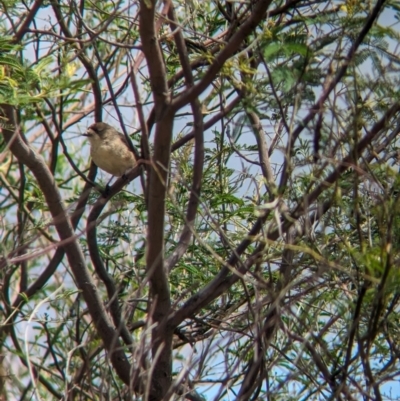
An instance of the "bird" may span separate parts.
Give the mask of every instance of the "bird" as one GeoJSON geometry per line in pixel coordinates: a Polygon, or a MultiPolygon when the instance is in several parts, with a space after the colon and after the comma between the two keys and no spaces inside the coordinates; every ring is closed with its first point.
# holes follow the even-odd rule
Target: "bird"
{"type": "Polygon", "coordinates": [[[129,170],[133,168],[137,165],[137,161],[135,155],[131,149],[124,135],[120,133],[113,127],[103,122],[97,122],[88,127],[87,132],[82,135],[88,137],[90,145],[90,153],[93,161],[99,168],[112,175],[117,177],[121,177],[129,170]]]}

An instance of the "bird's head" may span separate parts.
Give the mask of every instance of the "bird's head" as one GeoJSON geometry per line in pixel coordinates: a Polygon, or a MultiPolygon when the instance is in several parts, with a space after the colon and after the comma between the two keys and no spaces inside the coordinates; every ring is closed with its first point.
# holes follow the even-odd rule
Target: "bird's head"
{"type": "Polygon", "coordinates": [[[83,135],[88,137],[91,143],[92,142],[97,142],[97,141],[106,139],[108,137],[115,135],[116,132],[114,128],[107,124],[103,122],[98,122],[88,127],[87,132],[83,135]]]}

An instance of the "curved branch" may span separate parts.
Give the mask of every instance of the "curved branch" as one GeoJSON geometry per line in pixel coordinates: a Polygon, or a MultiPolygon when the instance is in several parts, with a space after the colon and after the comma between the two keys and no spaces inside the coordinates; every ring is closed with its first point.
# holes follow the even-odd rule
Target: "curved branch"
{"type": "Polygon", "coordinates": [[[130,365],[118,340],[111,344],[110,339],[118,337],[108,317],[100,296],[87,268],[82,251],[74,235],[74,230],[60,194],[54,180],[43,158],[39,155],[22,140],[16,113],[11,106],[3,105],[3,109],[9,125],[5,126],[2,131],[5,140],[9,143],[11,151],[17,159],[31,170],[37,181],[39,187],[43,193],[60,239],[65,241],[64,249],[69,263],[79,288],[82,292],[95,326],[109,354],[110,359],[119,377],[129,386],[130,380],[130,365]],[[14,127],[14,133],[9,127],[14,127]]]}
{"type": "MultiPolygon", "coordinates": [[[[204,123],[203,131],[205,131],[213,126],[220,120],[227,115],[239,104],[242,99],[241,94],[233,100],[227,106],[214,116],[204,123]]],[[[185,145],[188,142],[195,137],[195,131],[194,129],[189,133],[182,137],[172,144],[171,151],[173,152],[185,145]]]]}
{"type": "MultiPolygon", "coordinates": [[[[108,193],[106,197],[101,196],[93,207],[88,217],[87,224],[87,239],[90,256],[94,267],[97,274],[106,287],[109,300],[109,305],[114,324],[121,335],[125,343],[131,347],[133,344],[133,340],[121,316],[118,300],[118,290],[112,277],[108,273],[105,267],[99,252],[97,241],[97,233],[96,220],[97,220],[108,201],[116,192],[116,184],[125,186],[129,181],[123,178],[121,178],[116,182],[108,193]]],[[[139,174],[140,168],[136,167],[133,171],[134,175],[135,176],[139,174]]],[[[130,172],[130,176],[132,177],[132,172],[130,172]]],[[[123,188],[121,187],[118,191],[123,188]]]]}
{"type": "MultiPolygon", "coordinates": [[[[193,181],[190,193],[188,205],[186,214],[185,225],[182,231],[177,245],[175,249],[165,262],[167,271],[171,270],[187,250],[192,237],[192,233],[197,210],[200,200],[201,184],[203,175],[204,155],[204,129],[203,118],[199,99],[195,98],[191,103],[192,113],[193,111],[195,145],[193,175],[193,181]]],[[[194,81],[184,39],[181,31],[175,24],[176,18],[174,9],[171,3],[170,8],[169,17],[171,21],[171,29],[173,32],[176,28],[175,39],[179,56],[185,76],[186,85],[188,89],[194,86],[194,81]]]]}
{"type": "Polygon", "coordinates": [[[14,43],[20,43],[23,37],[27,31],[32,21],[33,21],[43,2],[43,0],[36,0],[33,5],[29,7],[29,13],[25,19],[23,23],[14,37],[13,40],[14,43]]]}
{"type": "MultiPolygon", "coordinates": [[[[96,71],[91,62],[79,47],[77,43],[71,44],[77,48],[77,56],[84,66],[91,80],[92,84],[92,88],[95,101],[95,121],[102,121],[102,98],[100,85],[96,71]]],[[[75,38],[72,34],[65,23],[63,14],[60,8],[55,2],[51,3],[55,15],[60,26],[64,34],[68,38],[75,38]]]]}
{"type": "MultiPolygon", "coordinates": [[[[156,324],[152,333],[152,354],[155,361],[152,369],[150,391],[150,400],[157,400],[162,399],[170,387],[172,378],[172,342],[173,330],[166,325],[171,306],[171,298],[167,273],[164,269],[165,202],[168,185],[171,145],[175,113],[170,106],[170,97],[167,84],[166,71],[160,45],[156,37],[155,14],[156,0],[140,0],[140,13],[139,30],[150,76],[150,82],[155,103],[155,115],[156,126],[154,140],[154,150],[149,177],[148,190],[148,224],[146,266],[153,301],[153,305],[148,306],[154,310],[152,315],[156,324]]],[[[164,9],[170,3],[166,1],[164,9]]]]}
{"type": "Polygon", "coordinates": [[[214,61],[209,68],[199,83],[173,100],[172,106],[176,111],[183,107],[201,94],[209,86],[221,69],[226,61],[239,49],[245,39],[257,26],[265,17],[268,8],[272,1],[273,0],[264,0],[256,3],[251,14],[245,22],[241,26],[237,32],[233,35],[227,44],[216,57],[214,61]]]}
{"type": "MultiPolygon", "coordinates": [[[[13,308],[21,308],[24,303],[38,291],[43,287],[54,273],[61,262],[65,253],[64,248],[58,247],[48,265],[36,280],[31,284],[27,290],[17,296],[13,303],[13,308]]],[[[74,212],[71,217],[71,222],[74,229],[75,230],[83,213],[89,197],[92,188],[92,184],[86,183],[81,195],[78,201],[74,212]]],[[[97,168],[93,165],[88,175],[90,181],[94,180],[96,174],[97,168]]]]}

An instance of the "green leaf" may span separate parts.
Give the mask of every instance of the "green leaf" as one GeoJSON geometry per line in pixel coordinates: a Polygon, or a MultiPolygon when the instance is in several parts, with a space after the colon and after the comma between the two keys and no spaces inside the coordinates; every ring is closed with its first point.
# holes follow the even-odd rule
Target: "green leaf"
{"type": "Polygon", "coordinates": [[[13,68],[17,71],[22,72],[24,72],[24,69],[18,58],[14,56],[6,55],[0,55],[0,66],[8,66],[13,68]]]}

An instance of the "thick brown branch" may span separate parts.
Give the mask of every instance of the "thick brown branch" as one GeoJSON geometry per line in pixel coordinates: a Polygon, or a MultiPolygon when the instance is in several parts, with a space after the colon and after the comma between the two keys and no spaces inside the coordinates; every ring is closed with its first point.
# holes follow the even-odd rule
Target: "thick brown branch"
{"type": "Polygon", "coordinates": [[[149,71],[151,86],[155,102],[157,120],[161,117],[166,107],[169,98],[165,66],[160,46],[156,36],[155,19],[155,8],[156,2],[152,1],[142,0],[140,3],[140,18],[139,29],[143,48],[143,52],[146,58],[147,64],[149,71]]]}
{"type": "Polygon", "coordinates": [[[166,327],[166,319],[170,311],[171,303],[167,273],[164,268],[164,235],[165,203],[168,181],[170,149],[174,116],[171,112],[164,115],[161,121],[157,124],[155,134],[155,147],[148,188],[148,227],[146,260],[148,276],[150,281],[152,298],[155,303],[153,317],[158,324],[153,333],[153,341],[152,348],[154,356],[159,354],[153,374],[150,399],[161,399],[171,385],[172,365],[172,339],[173,329],[166,327]]]}
{"type": "Polygon", "coordinates": [[[254,7],[250,16],[249,17],[232,37],[227,44],[216,57],[214,61],[209,68],[199,83],[179,96],[173,101],[172,105],[175,110],[178,110],[186,105],[196,98],[207,89],[221,69],[226,61],[237,52],[246,37],[251,34],[260,22],[265,18],[266,12],[272,0],[266,0],[262,1],[258,1],[254,7]]]}
{"type": "Polygon", "coordinates": [[[74,237],[74,230],[64,205],[61,195],[49,170],[42,157],[39,155],[22,140],[16,113],[10,106],[2,106],[10,127],[14,127],[14,131],[8,128],[3,128],[4,139],[10,144],[10,150],[18,160],[31,170],[37,181],[39,187],[43,193],[60,239],[66,241],[64,248],[69,263],[79,288],[82,292],[96,328],[108,352],[112,363],[119,377],[128,385],[130,381],[130,365],[120,345],[117,341],[111,344],[109,339],[116,338],[116,333],[109,319],[96,287],[86,266],[84,256],[77,241],[74,237]]]}
{"type": "Polygon", "coordinates": [[[154,150],[149,177],[148,192],[148,220],[147,253],[146,257],[147,273],[150,281],[151,295],[155,304],[149,306],[153,309],[153,317],[156,324],[152,334],[153,341],[152,346],[153,358],[157,357],[151,379],[149,400],[160,400],[165,395],[171,384],[172,376],[172,340],[173,330],[166,325],[171,305],[170,292],[167,274],[164,268],[164,261],[165,203],[168,184],[171,146],[173,125],[175,113],[169,107],[170,97],[168,90],[165,66],[160,46],[156,37],[155,16],[155,1],[143,0],[140,3],[140,16],[139,29],[144,53],[146,58],[155,105],[155,117],[156,127],[154,141],[154,150]]]}
{"type": "Polygon", "coordinates": [[[16,43],[20,43],[23,37],[27,31],[30,25],[34,19],[37,13],[43,2],[43,0],[36,0],[33,5],[29,8],[29,13],[25,19],[23,23],[14,37],[13,40],[16,43]]]}

